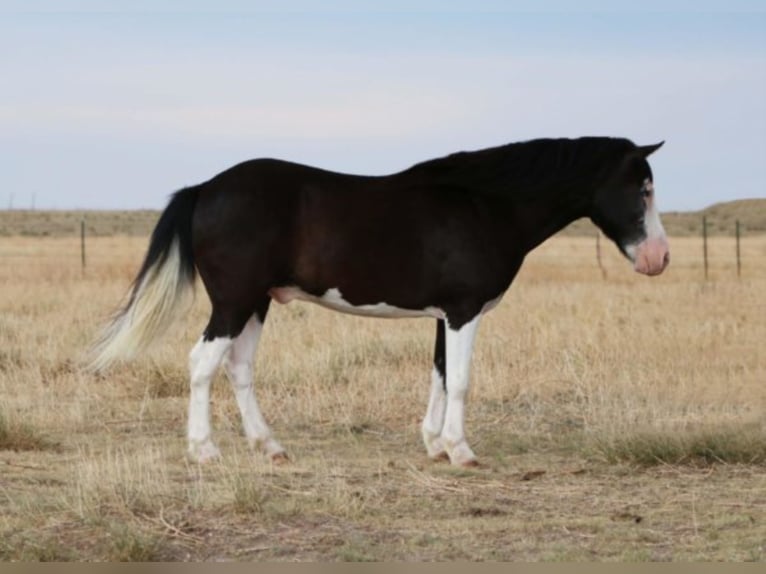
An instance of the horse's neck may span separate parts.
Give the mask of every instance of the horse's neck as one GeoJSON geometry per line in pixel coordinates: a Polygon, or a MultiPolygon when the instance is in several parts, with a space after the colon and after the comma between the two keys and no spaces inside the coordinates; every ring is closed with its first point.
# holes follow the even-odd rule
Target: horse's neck
{"type": "Polygon", "coordinates": [[[509,251],[527,253],[575,221],[588,215],[590,201],[587,194],[566,197],[553,194],[546,194],[538,198],[526,198],[519,200],[511,197],[501,198],[486,198],[493,203],[490,208],[497,225],[498,240],[506,244],[509,251]]]}

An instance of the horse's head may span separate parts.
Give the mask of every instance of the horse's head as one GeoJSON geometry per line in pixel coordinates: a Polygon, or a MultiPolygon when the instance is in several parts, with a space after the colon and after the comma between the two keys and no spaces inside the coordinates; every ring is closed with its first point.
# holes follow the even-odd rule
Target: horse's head
{"type": "Polygon", "coordinates": [[[654,145],[635,147],[624,156],[618,166],[604,184],[595,193],[590,218],[606,235],[616,243],[622,253],[632,261],[636,271],[648,275],[659,275],[667,266],[670,260],[668,241],[658,213],[655,197],[652,172],[646,158],[662,146],[663,142],[654,145]]]}

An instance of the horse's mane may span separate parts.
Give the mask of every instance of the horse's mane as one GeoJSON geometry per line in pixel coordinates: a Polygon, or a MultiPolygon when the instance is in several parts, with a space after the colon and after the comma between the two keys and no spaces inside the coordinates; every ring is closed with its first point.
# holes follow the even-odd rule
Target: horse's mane
{"type": "Polygon", "coordinates": [[[585,187],[590,188],[604,180],[627,154],[637,146],[629,140],[622,138],[598,137],[584,137],[577,139],[537,139],[469,152],[460,152],[414,165],[403,173],[426,181],[481,194],[507,196],[521,199],[541,196],[550,192],[562,193],[573,193],[581,190],[585,187]]]}

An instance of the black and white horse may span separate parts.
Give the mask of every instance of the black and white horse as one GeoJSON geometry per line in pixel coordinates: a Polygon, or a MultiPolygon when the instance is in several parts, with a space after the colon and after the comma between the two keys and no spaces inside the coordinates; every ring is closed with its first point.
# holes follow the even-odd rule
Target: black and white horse
{"type": "Polygon", "coordinates": [[[464,408],[474,339],[481,317],[501,300],[529,251],[574,220],[587,216],[613,241],[641,274],[659,275],[669,263],[668,245],[655,203],[652,173],[646,158],[663,144],[638,147],[627,139],[591,137],[578,139],[542,139],[451,155],[421,163],[393,175],[374,177],[341,174],[270,158],[243,162],[196,186],[175,193],[152,234],[148,252],[127,300],[96,345],[92,366],[98,370],[145,349],[168,325],[198,271],[212,304],[212,314],[203,335],[190,354],[191,391],[188,427],[189,455],[200,462],[220,455],[211,438],[208,389],[221,362],[234,388],[247,439],[276,461],[287,458],[259,409],[253,389],[253,359],[271,301],[304,300],[343,312],[380,317],[430,317],[436,319],[436,339],[430,398],[421,429],[428,455],[460,465],[475,465],[475,456],[464,436],[464,408]]]}

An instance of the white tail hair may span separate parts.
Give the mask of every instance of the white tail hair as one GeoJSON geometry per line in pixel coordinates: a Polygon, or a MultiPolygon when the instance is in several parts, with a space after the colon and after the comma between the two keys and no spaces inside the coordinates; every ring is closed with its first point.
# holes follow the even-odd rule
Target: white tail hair
{"type": "Polygon", "coordinates": [[[178,237],[173,239],[164,257],[160,257],[137,278],[126,304],[103,330],[91,350],[89,369],[96,371],[101,371],[118,361],[129,359],[145,350],[168,329],[193,284],[193,275],[184,272],[178,237]]]}

